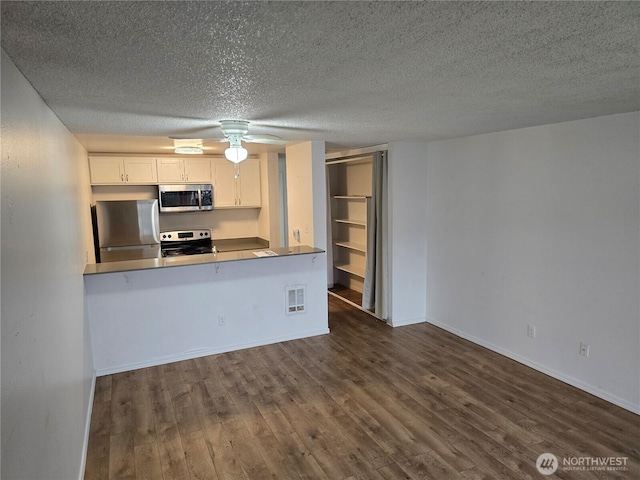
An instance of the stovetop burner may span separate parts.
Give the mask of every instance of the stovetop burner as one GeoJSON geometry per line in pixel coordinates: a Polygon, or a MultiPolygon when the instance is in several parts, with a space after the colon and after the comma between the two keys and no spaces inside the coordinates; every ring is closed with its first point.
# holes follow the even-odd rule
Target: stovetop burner
{"type": "Polygon", "coordinates": [[[193,255],[213,253],[213,248],[209,230],[202,229],[200,230],[161,232],[161,249],[163,257],[170,257],[186,255],[193,255]]]}
{"type": "Polygon", "coordinates": [[[208,254],[213,252],[211,245],[210,247],[191,247],[165,248],[162,249],[162,256],[167,257],[187,255],[208,254]]]}

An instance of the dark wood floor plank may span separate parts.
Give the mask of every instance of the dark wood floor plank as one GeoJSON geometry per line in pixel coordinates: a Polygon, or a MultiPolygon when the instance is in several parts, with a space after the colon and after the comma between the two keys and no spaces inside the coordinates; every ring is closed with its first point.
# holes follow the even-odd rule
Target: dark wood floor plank
{"type": "Polygon", "coordinates": [[[128,429],[121,433],[115,433],[110,436],[109,476],[109,480],[131,480],[135,479],[135,460],[133,434],[131,430],[128,429]]]}
{"type": "Polygon", "coordinates": [[[460,472],[462,478],[466,480],[494,480],[494,477],[481,470],[479,467],[474,467],[470,469],[460,472]]]}
{"type": "MultiPolygon", "coordinates": [[[[207,395],[211,403],[210,412],[214,414],[220,422],[231,421],[235,421],[240,418],[240,414],[236,406],[229,396],[229,394],[222,381],[217,370],[220,368],[220,360],[217,356],[211,359],[197,360],[198,366],[203,365],[203,368],[209,371],[203,381],[207,395]],[[215,363],[218,368],[213,368],[206,363],[215,363]]],[[[211,418],[210,414],[207,418],[211,418]]]]}
{"type": "Polygon", "coordinates": [[[393,457],[387,454],[383,448],[356,422],[345,412],[339,404],[332,400],[327,402],[320,402],[315,405],[323,414],[330,428],[340,431],[348,442],[353,446],[353,454],[363,459],[374,468],[378,469],[386,465],[394,463],[393,457]]]}
{"type": "Polygon", "coordinates": [[[296,474],[299,478],[308,479],[328,480],[330,477],[327,476],[302,440],[279,409],[270,406],[266,411],[261,412],[265,421],[293,467],[296,474]]]}
{"type": "Polygon", "coordinates": [[[157,442],[134,446],[135,466],[136,480],[158,480],[163,478],[157,442]]]}
{"type": "Polygon", "coordinates": [[[188,479],[189,475],[183,446],[178,428],[174,423],[157,424],[158,434],[158,447],[161,467],[164,479],[188,479]]]}
{"type": "MultiPolygon", "coordinates": [[[[320,432],[324,436],[329,439],[332,450],[339,456],[357,478],[361,477],[374,479],[379,477],[377,470],[378,467],[390,462],[390,460],[385,461],[386,455],[382,452],[381,456],[376,454],[372,452],[368,452],[358,444],[354,443],[346,432],[342,425],[337,424],[330,416],[325,408],[321,408],[321,404],[311,404],[307,403],[299,406],[307,417],[320,432]],[[372,457],[366,454],[373,453],[372,457]]],[[[374,446],[380,450],[378,446],[374,446]]]]}
{"type": "Polygon", "coordinates": [[[489,455],[481,446],[482,439],[478,440],[471,438],[456,445],[456,448],[483,470],[487,472],[492,478],[508,479],[515,478],[532,478],[528,475],[523,474],[521,476],[502,463],[492,455],[489,455]]]}
{"type": "Polygon", "coordinates": [[[112,387],[113,375],[108,375],[104,376],[96,377],[96,381],[94,395],[94,402],[98,403],[103,402],[110,402],[112,394],[112,387]]]}
{"type": "Polygon", "coordinates": [[[411,475],[395,462],[384,466],[378,469],[380,476],[386,480],[411,480],[411,475]]]}
{"type": "Polygon", "coordinates": [[[112,419],[111,414],[111,401],[107,402],[94,402],[90,427],[90,435],[100,436],[105,435],[109,435],[111,432],[111,423],[112,419]]]}
{"type": "Polygon", "coordinates": [[[253,406],[253,412],[243,415],[243,422],[253,442],[255,447],[267,466],[272,475],[279,480],[292,480],[305,477],[298,475],[294,466],[288,457],[283,446],[277,440],[266,421],[255,404],[253,406]]]}
{"type": "Polygon", "coordinates": [[[241,465],[233,450],[222,423],[208,425],[203,429],[202,433],[215,469],[218,478],[222,480],[250,480],[244,473],[241,465]]]}
{"type": "Polygon", "coordinates": [[[111,434],[120,433],[132,429],[132,421],[133,417],[131,401],[131,386],[129,380],[129,373],[127,372],[113,375],[112,385],[111,412],[111,423],[110,430],[111,434]]]}
{"type": "Polygon", "coordinates": [[[181,435],[186,461],[190,476],[190,480],[218,480],[218,478],[208,448],[201,431],[197,430],[186,434],[181,435]]]}
{"type": "Polygon", "coordinates": [[[272,478],[272,475],[267,466],[265,461],[262,457],[260,450],[252,439],[243,421],[239,420],[234,422],[228,422],[223,424],[223,428],[228,438],[234,453],[240,464],[247,478],[259,480],[272,478]]]}
{"type": "Polygon", "coordinates": [[[320,466],[323,471],[329,479],[341,478],[345,478],[354,474],[349,465],[340,457],[340,452],[335,449],[336,445],[332,441],[334,437],[331,438],[327,437],[325,432],[316,425],[314,421],[308,417],[293,398],[288,398],[279,403],[278,407],[300,439],[320,466]]]}
{"type": "Polygon", "coordinates": [[[109,480],[110,447],[110,435],[106,434],[98,435],[90,433],[90,437],[87,450],[87,456],[85,470],[85,478],[93,480],[109,480]]]}
{"type": "Polygon", "coordinates": [[[152,367],[147,369],[147,373],[149,384],[150,393],[155,421],[157,426],[161,424],[175,424],[176,420],[170,393],[166,384],[167,382],[163,375],[161,367],[152,367]]]}
{"type": "Polygon", "coordinates": [[[628,457],[625,471],[575,471],[559,468],[553,478],[587,480],[640,478],[640,417],[431,325],[419,324],[395,329],[333,297],[329,298],[330,334],[237,351],[102,377],[96,381],[85,475],[86,480],[114,478],[168,480],[222,479],[337,480],[405,479],[540,479],[535,463],[540,453],[551,452],[560,459],[575,457],[628,457]]]}
{"type": "Polygon", "coordinates": [[[156,425],[153,407],[153,403],[149,392],[138,392],[132,396],[132,417],[134,424],[134,443],[136,446],[150,443],[156,441],[156,425]]]}
{"type": "Polygon", "coordinates": [[[434,451],[430,451],[418,456],[405,459],[399,459],[398,461],[404,470],[408,472],[414,478],[444,479],[455,478],[459,476],[459,471],[451,466],[434,451]]]}

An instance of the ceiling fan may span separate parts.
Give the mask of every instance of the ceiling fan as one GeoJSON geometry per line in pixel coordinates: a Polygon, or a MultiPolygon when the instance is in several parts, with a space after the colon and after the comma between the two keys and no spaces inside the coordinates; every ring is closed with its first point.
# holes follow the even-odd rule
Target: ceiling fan
{"type": "MultiPolygon", "coordinates": [[[[220,120],[220,129],[225,137],[217,141],[228,142],[229,146],[225,151],[225,157],[234,163],[238,163],[246,159],[248,154],[247,150],[242,146],[242,142],[268,144],[283,145],[289,143],[277,136],[269,135],[249,135],[249,122],[245,120],[220,120]]],[[[181,139],[182,146],[176,145],[176,153],[202,153],[201,145],[185,145],[189,141],[198,142],[198,140],[192,139],[181,139]]]]}

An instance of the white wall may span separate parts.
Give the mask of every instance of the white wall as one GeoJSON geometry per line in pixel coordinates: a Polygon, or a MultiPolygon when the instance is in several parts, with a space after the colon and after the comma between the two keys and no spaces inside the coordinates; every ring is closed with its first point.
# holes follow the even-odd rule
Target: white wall
{"type": "Polygon", "coordinates": [[[312,246],[326,250],[327,246],[326,230],[326,206],[325,161],[324,142],[313,141],[286,147],[287,194],[288,210],[289,246],[306,245],[312,246]],[[300,230],[300,241],[296,240],[293,236],[294,229],[300,230]]]}
{"type": "Polygon", "coordinates": [[[427,195],[426,179],[427,175],[427,144],[419,142],[395,142],[388,144],[389,211],[389,222],[390,234],[389,257],[391,281],[390,318],[391,325],[398,326],[422,322],[426,321],[426,282],[425,271],[427,264],[427,256],[426,203],[427,195]]]}
{"type": "Polygon", "coordinates": [[[326,288],[326,254],[314,254],[245,260],[109,274],[90,275],[85,277],[96,371],[99,375],[129,370],[191,358],[299,338],[328,333],[328,312],[326,288]],[[286,315],[286,287],[306,285],[306,313],[286,315]],[[220,317],[224,317],[224,325],[220,325],[220,317]]]}
{"type": "Polygon", "coordinates": [[[471,137],[430,143],[427,182],[427,215],[428,237],[427,272],[428,318],[435,324],[631,410],[640,412],[639,366],[640,362],[640,185],[640,116],[637,112],[471,137]],[[580,341],[590,344],[590,358],[578,356],[580,341]],[[537,327],[537,339],[527,338],[527,323],[537,327]]]}
{"type": "Polygon", "coordinates": [[[2,417],[2,479],[74,479],[83,476],[85,437],[92,394],[93,367],[85,309],[82,273],[87,258],[93,262],[90,220],[90,194],[86,152],[49,109],[2,51],[1,77],[2,171],[1,237],[2,417]]]}
{"type": "Polygon", "coordinates": [[[260,155],[261,182],[262,207],[259,211],[258,222],[258,237],[269,240],[271,247],[279,247],[283,245],[280,236],[279,193],[278,153],[271,152],[260,155]]]}

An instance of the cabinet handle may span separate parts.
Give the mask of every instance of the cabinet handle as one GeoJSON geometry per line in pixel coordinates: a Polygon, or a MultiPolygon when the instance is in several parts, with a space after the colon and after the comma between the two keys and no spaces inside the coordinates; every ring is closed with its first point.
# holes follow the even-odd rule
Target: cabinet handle
{"type": "Polygon", "coordinates": [[[121,174],[121,181],[124,182],[124,174],[121,174]]]}
{"type": "Polygon", "coordinates": [[[128,182],[128,173],[126,176],[126,182],[128,182]]]}

